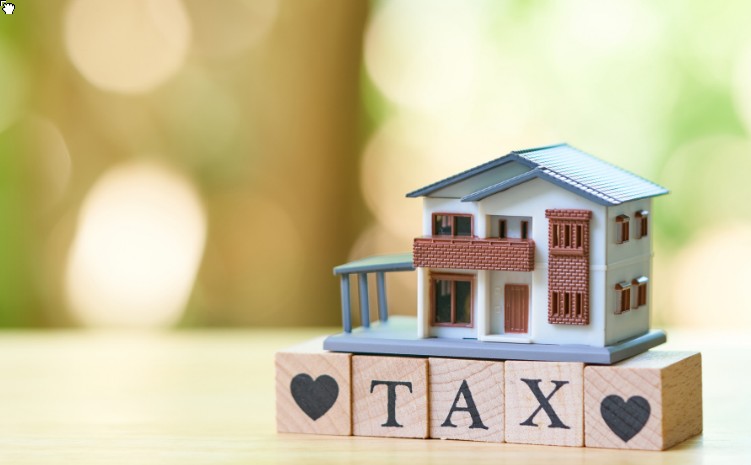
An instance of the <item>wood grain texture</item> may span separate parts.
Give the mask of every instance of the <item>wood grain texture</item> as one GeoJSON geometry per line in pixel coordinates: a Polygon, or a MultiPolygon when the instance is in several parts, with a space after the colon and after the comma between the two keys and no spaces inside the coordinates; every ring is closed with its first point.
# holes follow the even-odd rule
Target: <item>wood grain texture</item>
{"type": "Polygon", "coordinates": [[[357,436],[428,438],[428,360],[417,358],[371,356],[352,356],[353,434],[357,436]]]}
{"type": "Polygon", "coordinates": [[[276,383],[275,381],[277,431],[291,433],[310,433],[332,435],[351,435],[351,385],[350,354],[333,353],[321,350],[322,339],[278,352],[275,357],[276,383]]]}
{"type": "Polygon", "coordinates": [[[693,352],[650,351],[612,366],[587,366],[585,370],[585,442],[587,447],[597,447],[652,450],[663,450],[702,432],[703,419],[702,406],[702,377],[701,354],[693,352]],[[612,411],[608,412],[609,404],[612,411]]]}
{"type": "Polygon", "coordinates": [[[16,465],[100,464],[197,465],[277,464],[336,465],[391,465],[535,464],[569,465],[636,464],[640,465],[747,464],[751,455],[748,420],[751,410],[745,386],[751,385],[751,371],[739,367],[751,366],[751,331],[670,331],[670,350],[700,349],[702,354],[704,417],[704,432],[665,451],[652,451],[561,447],[440,440],[408,440],[285,433],[276,433],[274,353],[297,342],[336,332],[338,328],[185,330],[160,332],[108,331],[3,331],[0,347],[0,411],[0,463],[16,465]]]}
{"type": "Polygon", "coordinates": [[[583,418],[583,374],[584,364],[578,363],[506,361],[505,366],[505,434],[506,442],[516,443],[568,446],[583,446],[584,423],[583,418]]]}
{"type": "Polygon", "coordinates": [[[434,358],[429,358],[429,368],[430,402],[430,438],[453,439],[490,442],[504,442],[504,369],[503,362],[434,358]]]}

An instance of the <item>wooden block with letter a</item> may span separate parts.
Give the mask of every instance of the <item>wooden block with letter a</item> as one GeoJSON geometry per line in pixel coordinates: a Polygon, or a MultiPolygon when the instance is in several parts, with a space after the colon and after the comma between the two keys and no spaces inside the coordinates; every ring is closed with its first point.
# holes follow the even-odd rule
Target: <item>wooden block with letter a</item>
{"type": "Polygon", "coordinates": [[[571,362],[542,362],[506,361],[505,366],[505,442],[518,443],[569,446],[583,446],[584,423],[583,418],[583,364],[571,362]]]}
{"type": "Polygon", "coordinates": [[[504,442],[504,367],[502,362],[438,358],[429,358],[430,409],[430,438],[453,439],[492,442],[504,442]]]}
{"type": "Polygon", "coordinates": [[[352,361],[353,429],[353,435],[361,436],[428,438],[428,360],[419,358],[390,357],[382,356],[353,356],[352,361]]]}
{"type": "Polygon", "coordinates": [[[702,395],[701,354],[692,352],[649,351],[611,366],[587,366],[585,370],[585,439],[587,447],[658,450],[665,449],[702,432],[702,395]]]}
{"type": "Polygon", "coordinates": [[[277,353],[275,357],[276,377],[276,390],[277,432],[308,433],[334,435],[351,435],[351,354],[326,352],[321,349],[323,337],[277,353]]]}

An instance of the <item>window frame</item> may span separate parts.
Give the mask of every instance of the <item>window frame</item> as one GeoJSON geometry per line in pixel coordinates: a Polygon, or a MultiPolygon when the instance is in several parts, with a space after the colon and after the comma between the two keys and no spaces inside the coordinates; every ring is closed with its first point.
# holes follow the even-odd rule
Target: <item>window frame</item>
{"type": "Polygon", "coordinates": [[[475,279],[475,275],[467,274],[445,273],[430,273],[430,310],[431,326],[443,327],[470,328],[474,328],[474,294],[475,288],[474,283],[475,279]],[[452,283],[451,292],[451,322],[437,322],[436,318],[437,314],[435,291],[435,287],[438,281],[449,281],[452,283]],[[455,283],[458,281],[470,283],[470,294],[469,323],[456,323],[456,303],[455,299],[456,289],[455,283]]]}
{"type": "Polygon", "coordinates": [[[549,319],[553,318],[556,324],[585,324],[586,313],[584,292],[580,291],[552,290],[549,292],[550,306],[549,319]]]}
{"type": "Polygon", "coordinates": [[[505,219],[499,219],[499,233],[498,237],[501,239],[506,239],[508,234],[507,233],[507,220],[505,219]]]}
{"type": "Polygon", "coordinates": [[[640,210],[635,213],[636,225],[636,231],[635,238],[640,239],[648,236],[649,228],[648,224],[649,212],[646,210],[640,210]]]}
{"type": "Polygon", "coordinates": [[[550,252],[559,255],[584,255],[585,239],[586,234],[585,225],[578,221],[555,220],[552,224],[552,238],[550,246],[550,252]]]}
{"type": "Polygon", "coordinates": [[[616,244],[622,244],[630,241],[630,216],[622,214],[615,217],[615,221],[616,225],[615,234],[616,235],[615,240],[616,244]]]}
{"type": "Polygon", "coordinates": [[[529,221],[527,220],[521,220],[520,225],[520,238],[524,240],[528,240],[529,238],[529,221]]]}
{"type": "Polygon", "coordinates": [[[647,306],[648,296],[648,278],[645,276],[640,276],[640,277],[633,279],[631,285],[637,290],[633,294],[633,304],[632,309],[636,309],[643,306],[647,306]]]}
{"type": "Polygon", "coordinates": [[[474,237],[474,219],[472,214],[464,213],[443,213],[437,212],[432,214],[431,230],[432,236],[441,237],[474,237]],[[436,216],[446,216],[451,218],[450,226],[451,228],[451,234],[436,234],[436,216]],[[455,218],[457,217],[465,217],[469,218],[470,222],[470,235],[456,235],[456,227],[455,218]]]}
{"type": "Polygon", "coordinates": [[[614,313],[617,315],[625,313],[631,309],[631,289],[632,285],[628,282],[620,282],[614,285],[616,299],[615,300],[615,309],[614,313]]]}

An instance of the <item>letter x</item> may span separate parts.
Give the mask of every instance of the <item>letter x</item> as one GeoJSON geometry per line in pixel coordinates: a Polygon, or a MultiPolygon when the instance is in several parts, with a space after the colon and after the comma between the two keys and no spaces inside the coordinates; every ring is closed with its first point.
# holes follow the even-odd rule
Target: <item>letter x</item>
{"type": "Polygon", "coordinates": [[[520,379],[529,387],[539,404],[539,406],[528,419],[521,423],[522,426],[537,426],[533,421],[534,417],[543,409],[551,421],[550,428],[556,428],[571,429],[563,423],[557,415],[549,401],[557,391],[563,386],[569,383],[568,381],[551,381],[556,386],[548,396],[544,396],[539,386],[541,379],[520,379]]]}

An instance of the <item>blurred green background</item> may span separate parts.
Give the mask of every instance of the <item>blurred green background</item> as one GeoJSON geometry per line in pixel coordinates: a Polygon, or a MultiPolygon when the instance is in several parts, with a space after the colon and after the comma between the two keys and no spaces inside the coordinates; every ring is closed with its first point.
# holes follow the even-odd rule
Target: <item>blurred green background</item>
{"type": "MultiPolygon", "coordinates": [[[[330,274],[333,266],[364,255],[408,251],[420,228],[420,201],[403,197],[406,192],[512,150],[564,141],[668,187],[672,193],[655,201],[654,323],[659,326],[751,327],[751,297],[744,290],[751,280],[751,144],[751,3],[744,1],[510,1],[202,0],[60,1],[17,0],[14,15],[0,15],[0,326],[9,327],[123,326],[152,327],[331,325],[339,324],[338,281],[330,274]]],[[[414,314],[415,276],[401,273],[388,281],[392,313],[414,314]]]]}

